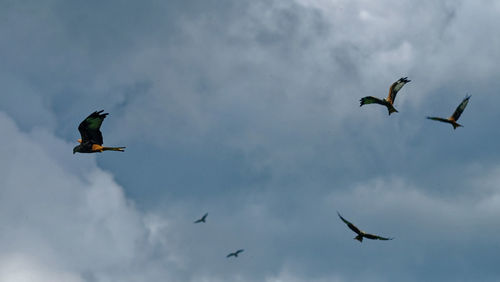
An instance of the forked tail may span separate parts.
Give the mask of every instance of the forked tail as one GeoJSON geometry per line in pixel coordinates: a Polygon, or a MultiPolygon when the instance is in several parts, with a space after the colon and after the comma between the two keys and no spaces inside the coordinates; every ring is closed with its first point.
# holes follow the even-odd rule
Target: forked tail
{"type": "Polygon", "coordinates": [[[463,127],[463,125],[459,124],[455,122],[456,123],[452,123],[452,125],[454,129],[454,130],[459,127],[463,127]]]}
{"type": "Polygon", "coordinates": [[[103,147],[103,149],[101,150],[106,151],[117,151],[124,152],[124,149],[127,147],[103,147]]]}
{"type": "Polygon", "coordinates": [[[398,112],[392,105],[387,105],[388,111],[390,116],[392,113],[398,112]]]}

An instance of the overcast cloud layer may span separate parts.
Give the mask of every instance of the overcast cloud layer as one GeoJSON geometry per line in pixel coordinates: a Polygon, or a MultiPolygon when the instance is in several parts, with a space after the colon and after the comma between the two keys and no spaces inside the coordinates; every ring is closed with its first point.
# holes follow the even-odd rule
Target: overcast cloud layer
{"type": "Polygon", "coordinates": [[[500,51],[500,4],[496,1],[404,1],[264,0],[122,1],[0,1],[0,127],[2,134],[0,185],[0,281],[64,281],[68,282],[157,281],[499,281],[500,151],[498,145],[500,51]],[[76,142],[78,123],[92,111],[102,109],[110,113],[102,127],[105,145],[127,146],[126,153],[70,154],[76,142]],[[407,75],[412,81],[399,92],[395,105],[400,112],[388,117],[386,109],[372,104],[359,108],[359,98],[368,95],[385,97],[392,82],[407,75]],[[448,117],[468,92],[472,97],[459,122],[465,126],[454,131],[450,125],[425,120],[428,115],[448,117]],[[351,240],[355,235],[337,218],[337,211],[366,231],[396,238],[389,242],[351,240]],[[225,259],[226,254],[242,247],[246,251],[236,259],[225,259]],[[191,223],[208,211],[207,224],[191,223]]]}

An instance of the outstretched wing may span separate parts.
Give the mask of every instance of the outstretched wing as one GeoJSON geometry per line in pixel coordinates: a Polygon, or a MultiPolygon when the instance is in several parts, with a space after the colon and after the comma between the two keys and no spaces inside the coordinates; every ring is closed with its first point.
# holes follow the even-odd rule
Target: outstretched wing
{"type": "Polygon", "coordinates": [[[109,113],[105,113],[101,114],[103,110],[99,111],[96,111],[91,114],[84,120],[79,125],[78,129],[81,135],[82,143],[91,142],[89,143],[94,144],[103,145],[103,139],[102,134],[100,130],[101,125],[104,119],[109,113]]]}
{"type": "Polygon", "coordinates": [[[358,229],[355,225],[348,221],[344,218],[341,216],[339,212],[337,212],[338,215],[343,222],[353,231],[358,234],[361,234],[362,233],[361,230],[358,229]]]}
{"type": "Polygon", "coordinates": [[[236,256],[236,254],[235,253],[231,253],[226,256],[228,258],[232,256],[236,256]]]}
{"type": "Polygon", "coordinates": [[[393,104],[395,100],[397,94],[400,89],[407,83],[411,81],[412,80],[408,80],[407,77],[402,77],[397,81],[392,84],[389,90],[389,93],[387,99],[389,102],[389,103],[393,104]]]}
{"type": "Polygon", "coordinates": [[[360,106],[362,106],[366,104],[371,104],[375,103],[378,104],[385,105],[384,101],[378,98],[371,96],[367,96],[360,99],[360,106]]]}
{"type": "Polygon", "coordinates": [[[366,238],[374,240],[391,240],[394,238],[390,238],[382,237],[380,236],[367,233],[366,232],[363,236],[366,238]]]}
{"type": "Polygon", "coordinates": [[[244,251],[244,249],[240,249],[235,252],[236,254],[237,255],[242,252],[244,251]]]}
{"type": "Polygon", "coordinates": [[[451,121],[449,120],[444,118],[438,117],[427,117],[427,119],[438,121],[443,122],[449,123],[451,121]]]}
{"type": "Polygon", "coordinates": [[[459,118],[466,107],[471,96],[469,94],[468,97],[467,95],[456,109],[454,113],[453,113],[451,117],[454,121],[458,121],[459,118]]]}

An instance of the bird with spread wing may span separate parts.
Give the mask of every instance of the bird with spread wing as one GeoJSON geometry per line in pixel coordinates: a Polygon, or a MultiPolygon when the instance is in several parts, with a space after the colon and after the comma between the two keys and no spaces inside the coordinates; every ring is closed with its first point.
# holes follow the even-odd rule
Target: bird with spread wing
{"type": "Polygon", "coordinates": [[[201,222],[205,223],[206,222],[206,218],[208,215],[208,213],[206,213],[202,216],[203,217],[193,222],[195,223],[199,223],[201,222]]]}
{"type": "Polygon", "coordinates": [[[232,256],[237,257],[239,256],[237,255],[245,250],[242,249],[240,249],[235,252],[231,253],[226,256],[228,258],[232,256]]]}
{"type": "Polygon", "coordinates": [[[358,235],[353,239],[359,240],[358,241],[362,242],[364,237],[365,238],[375,240],[391,240],[394,238],[390,238],[382,237],[380,236],[367,233],[361,230],[353,224],[341,216],[339,212],[337,212],[338,215],[343,222],[353,231],[358,235]]]}
{"type": "Polygon", "coordinates": [[[462,101],[456,109],[454,113],[448,118],[434,117],[427,117],[427,119],[438,121],[442,122],[449,123],[453,126],[453,129],[456,129],[458,127],[463,127],[463,125],[457,123],[458,120],[462,113],[466,107],[471,96],[467,95],[462,101]]]}
{"type": "Polygon", "coordinates": [[[93,153],[107,151],[119,151],[123,152],[126,147],[102,147],[103,139],[102,134],[100,130],[101,125],[108,113],[103,113],[102,114],[103,110],[99,111],[96,111],[91,114],[84,120],[80,124],[78,128],[81,135],[81,139],[77,140],[80,144],[73,148],[73,155],[77,152],[82,153],[93,153]]]}
{"type": "Polygon", "coordinates": [[[393,105],[397,94],[405,84],[411,81],[406,78],[408,77],[402,77],[397,81],[392,84],[389,90],[389,92],[388,97],[384,99],[380,99],[372,96],[367,96],[360,99],[360,106],[362,106],[366,104],[378,104],[386,106],[388,110],[389,115],[390,115],[395,112],[398,112],[394,107],[393,105]]]}

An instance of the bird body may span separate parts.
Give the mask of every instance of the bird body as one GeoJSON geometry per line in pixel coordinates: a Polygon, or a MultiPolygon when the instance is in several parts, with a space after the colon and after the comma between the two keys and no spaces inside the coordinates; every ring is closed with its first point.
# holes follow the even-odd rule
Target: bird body
{"type": "Polygon", "coordinates": [[[107,151],[119,151],[123,152],[125,147],[106,147],[102,146],[103,142],[103,138],[100,129],[102,122],[109,113],[103,113],[102,114],[103,110],[99,111],[96,111],[91,114],[84,120],[80,124],[78,128],[81,135],[81,139],[78,139],[79,145],[75,146],[73,150],[73,154],[77,152],[82,153],[93,153],[107,151]]]}
{"type": "Polygon", "coordinates": [[[228,258],[232,256],[237,257],[239,256],[237,255],[245,250],[241,249],[239,250],[238,250],[235,252],[231,253],[226,256],[228,258]]]}
{"type": "Polygon", "coordinates": [[[393,105],[397,94],[402,88],[405,84],[411,81],[407,79],[407,77],[402,77],[397,81],[392,84],[389,90],[389,92],[388,97],[384,99],[380,99],[372,96],[367,96],[360,99],[360,106],[362,106],[366,104],[379,104],[387,107],[389,115],[393,113],[398,112],[394,107],[393,105]]]}
{"type": "Polygon", "coordinates": [[[454,113],[448,118],[434,117],[427,117],[427,119],[443,122],[451,124],[455,130],[458,127],[463,127],[463,125],[457,123],[457,121],[466,107],[471,96],[467,95],[462,101],[456,109],[454,113]]]}
{"type": "Polygon", "coordinates": [[[360,241],[358,242],[362,242],[364,237],[365,238],[375,240],[391,240],[394,238],[389,238],[383,237],[365,232],[361,230],[353,224],[341,216],[339,212],[337,212],[338,215],[343,222],[353,231],[358,235],[353,239],[360,241]]]}

